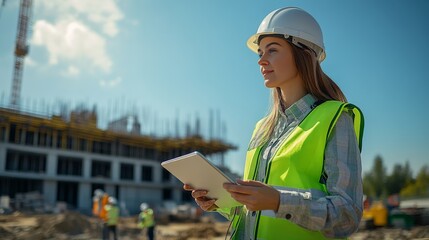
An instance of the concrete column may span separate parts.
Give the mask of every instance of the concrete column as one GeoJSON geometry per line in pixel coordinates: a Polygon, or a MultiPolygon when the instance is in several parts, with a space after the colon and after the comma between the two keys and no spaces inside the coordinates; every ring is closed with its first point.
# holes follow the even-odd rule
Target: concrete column
{"type": "Polygon", "coordinates": [[[134,170],[134,182],[139,183],[141,179],[141,164],[135,164],[134,167],[135,165],[134,170]]]}
{"type": "Polygon", "coordinates": [[[89,183],[80,183],[79,186],[79,190],[77,208],[83,211],[84,212],[90,212],[92,207],[92,201],[91,184],[89,183]]]}
{"type": "Polygon", "coordinates": [[[54,153],[50,151],[48,151],[46,162],[46,175],[49,176],[53,177],[56,176],[57,164],[57,155],[54,153]]]}
{"type": "Polygon", "coordinates": [[[111,176],[113,181],[118,181],[120,176],[119,177],[120,171],[120,165],[118,161],[116,160],[118,159],[113,159],[115,160],[111,161],[111,176]]]}
{"type": "Polygon", "coordinates": [[[91,177],[91,160],[89,156],[85,156],[87,157],[84,157],[83,162],[83,178],[86,179],[90,179],[91,177]]]}
{"type": "Polygon", "coordinates": [[[161,173],[162,169],[161,165],[154,165],[153,168],[153,182],[155,183],[159,183],[163,180],[160,179],[162,178],[161,173]]]}
{"type": "Polygon", "coordinates": [[[6,159],[6,144],[0,144],[0,173],[1,173],[5,171],[6,159]]]}
{"type": "Polygon", "coordinates": [[[55,207],[56,202],[57,188],[57,182],[55,181],[44,180],[43,183],[43,195],[45,203],[55,207]]]}

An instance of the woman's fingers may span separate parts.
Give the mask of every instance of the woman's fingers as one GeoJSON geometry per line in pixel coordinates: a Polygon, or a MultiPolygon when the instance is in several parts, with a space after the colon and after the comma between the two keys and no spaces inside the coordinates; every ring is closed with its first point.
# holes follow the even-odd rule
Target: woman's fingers
{"type": "Polygon", "coordinates": [[[214,199],[207,200],[207,199],[202,200],[196,199],[195,200],[196,202],[198,206],[199,206],[204,210],[206,211],[211,209],[214,204],[216,200],[214,199]]]}
{"type": "Polygon", "coordinates": [[[237,184],[247,186],[265,186],[265,184],[259,181],[249,180],[245,180],[237,179],[237,184]]]}
{"type": "Polygon", "coordinates": [[[262,210],[269,209],[276,210],[278,209],[279,199],[280,198],[279,193],[277,190],[270,186],[258,181],[248,180],[245,181],[241,180],[237,180],[237,184],[233,184],[227,183],[223,185],[225,189],[229,192],[234,199],[243,204],[250,210],[262,210]]]}
{"type": "Polygon", "coordinates": [[[218,207],[214,204],[216,200],[217,199],[212,199],[208,197],[207,196],[208,192],[207,190],[199,189],[195,189],[191,186],[187,184],[183,184],[183,189],[187,191],[191,191],[191,195],[195,200],[195,201],[199,207],[205,211],[210,211],[217,208],[218,207]]]}
{"type": "Polygon", "coordinates": [[[205,190],[193,190],[191,194],[193,198],[201,198],[206,196],[207,195],[207,191],[205,190]]]}
{"type": "Polygon", "coordinates": [[[244,180],[237,179],[237,184],[226,183],[225,182],[223,186],[228,192],[233,193],[249,195],[257,193],[262,188],[267,186],[267,185],[261,182],[252,180],[248,180],[244,181],[244,180]]]}

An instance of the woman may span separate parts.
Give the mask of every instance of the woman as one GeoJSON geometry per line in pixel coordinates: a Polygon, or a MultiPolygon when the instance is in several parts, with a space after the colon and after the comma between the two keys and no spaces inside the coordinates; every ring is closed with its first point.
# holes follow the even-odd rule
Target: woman
{"type": "Polygon", "coordinates": [[[192,191],[192,195],[199,206],[206,211],[216,210],[232,221],[232,239],[318,239],[345,238],[355,232],[360,222],[362,211],[362,189],[360,156],[363,127],[363,116],[358,108],[348,103],[340,88],[321,70],[320,63],[325,57],[322,33],[318,24],[310,14],[298,8],[283,8],[274,11],[265,17],[255,34],[248,41],[249,48],[260,55],[258,63],[264,79],[264,85],[272,90],[272,105],[270,113],[257,123],[247,153],[243,180],[237,180],[237,184],[224,184],[224,188],[230,193],[232,197],[245,206],[226,209],[218,209],[214,200],[206,197],[207,192],[184,184],[184,190],[192,191]]]}

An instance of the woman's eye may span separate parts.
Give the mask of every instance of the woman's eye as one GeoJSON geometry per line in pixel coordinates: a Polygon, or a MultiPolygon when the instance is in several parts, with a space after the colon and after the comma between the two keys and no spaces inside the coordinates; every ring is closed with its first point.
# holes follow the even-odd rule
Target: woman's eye
{"type": "Polygon", "coordinates": [[[278,51],[275,49],[269,49],[268,52],[270,53],[274,53],[278,51]]]}
{"type": "MultiPolygon", "coordinates": [[[[268,48],[267,53],[270,54],[277,52],[277,50],[273,48],[274,49],[269,49],[268,48]]],[[[264,54],[263,52],[259,52],[258,55],[260,59],[264,54]]]]}

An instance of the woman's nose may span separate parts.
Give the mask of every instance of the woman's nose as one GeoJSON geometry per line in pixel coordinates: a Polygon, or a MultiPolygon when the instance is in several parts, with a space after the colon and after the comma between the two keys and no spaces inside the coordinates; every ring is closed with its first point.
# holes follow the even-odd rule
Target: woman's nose
{"type": "Polygon", "coordinates": [[[262,66],[267,65],[268,65],[268,61],[263,57],[265,56],[261,56],[258,61],[258,64],[262,66]]]}

